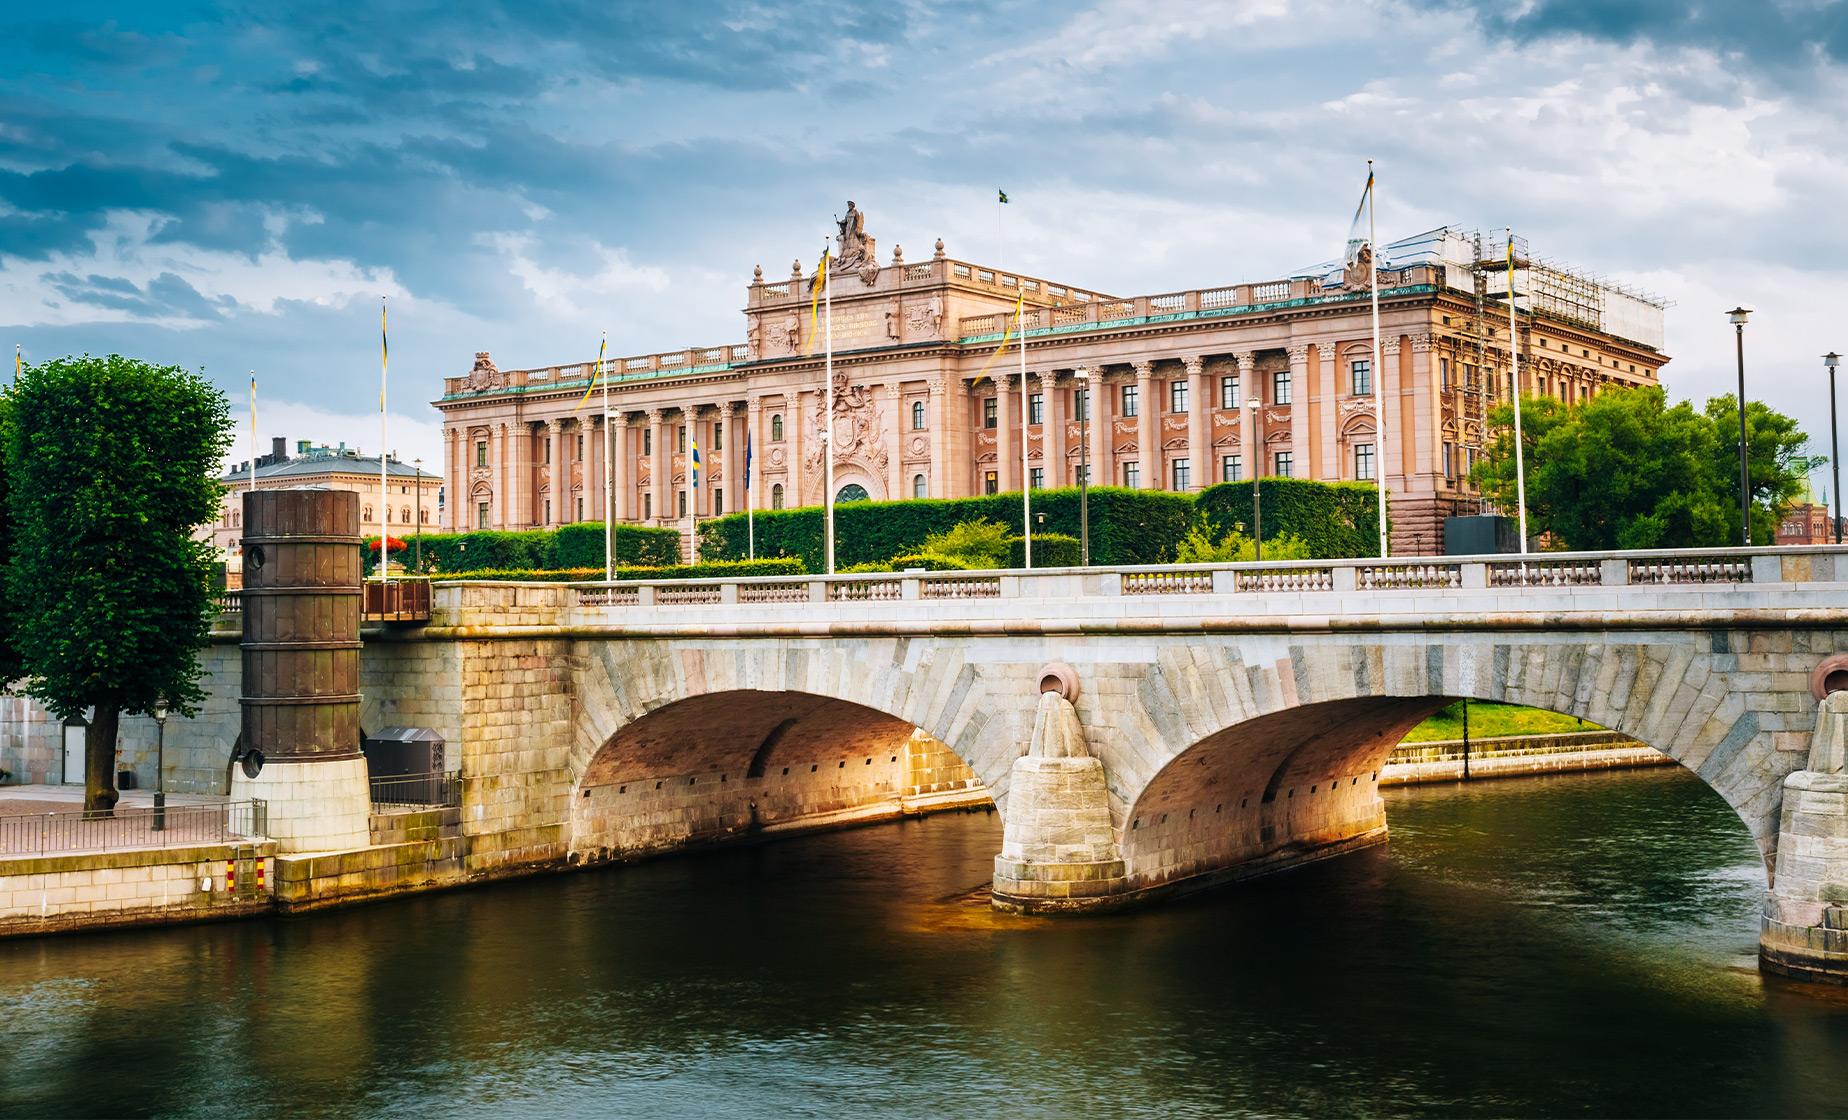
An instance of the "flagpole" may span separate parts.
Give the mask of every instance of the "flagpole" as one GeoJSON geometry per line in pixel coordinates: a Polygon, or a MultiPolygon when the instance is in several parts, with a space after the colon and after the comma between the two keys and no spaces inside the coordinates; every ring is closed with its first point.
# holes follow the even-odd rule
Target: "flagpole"
{"type": "Polygon", "coordinates": [[[256,380],[254,369],[250,373],[250,452],[249,481],[251,492],[256,489],[257,436],[256,380]]]}
{"type": "Polygon", "coordinates": [[[753,467],[754,441],[754,427],[758,410],[754,407],[747,410],[745,466],[745,478],[747,509],[747,559],[754,560],[754,509],[755,475],[753,467]]]}
{"type": "Polygon", "coordinates": [[[1512,370],[1517,480],[1518,527],[1520,539],[1520,553],[1525,555],[1528,551],[1527,514],[1525,503],[1524,461],[1518,340],[1516,320],[1516,301],[1514,255],[1511,227],[1507,227],[1507,276],[1509,311],[1511,366],[1512,370]]]}
{"type": "Polygon", "coordinates": [[[603,435],[604,453],[605,540],[606,582],[613,582],[613,549],[614,495],[612,467],[615,454],[614,443],[610,420],[607,376],[605,372],[604,359],[607,346],[607,330],[600,343],[597,371],[598,378],[602,383],[603,435]]]}
{"type": "MultiPolygon", "coordinates": [[[[1023,496],[1023,566],[1032,569],[1032,547],[1031,480],[1029,462],[1030,438],[1029,432],[1030,400],[1026,366],[1026,347],[1024,315],[1024,291],[1017,291],[1017,318],[1020,390],[1021,398],[1021,445],[1023,496]]],[[[1047,438],[1044,454],[1051,457],[1051,440],[1047,438]]]]}
{"type": "MultiPolygon", "coordinates": [[[[381,490],[380,509],[379,569],[381,581],[389,583],[386,524],[388,519],[387,446],[387,391],[388,343],[386,309],[386,297],[381,296],[381,385],[380,404],[381,408],[380,481],[381,490]]],[[[381,596],[381,609],[386,605],[381,596]]]]}
{"type": "Polygon", "coordinates": [[[834,466],[833,436],[834,432],[834,391],[832,375],[831,294],[831,271],[827,266],[827,253],[824,248],[822,268],[823,284],[825,349],[824,419],[822,437],[824,453],[825,521],[825,574],[831,576],[835,573],[834,466]]]}
{"type": "Polygon", "coordinates": [[[1379,556],[1385,559],[1389,554],[1385,473],[1385,419],[1383,407],[1383,369],[1381,365],[1381,348],[1378,280],[1380,255],[1375,226],[1375,202],[1376,190],[1372,160],[1368,159],[1368,209],[1371,286],[1372,368],[1376,426],[1376,453],[1375,474],[1378,514],[1379,556]]]}

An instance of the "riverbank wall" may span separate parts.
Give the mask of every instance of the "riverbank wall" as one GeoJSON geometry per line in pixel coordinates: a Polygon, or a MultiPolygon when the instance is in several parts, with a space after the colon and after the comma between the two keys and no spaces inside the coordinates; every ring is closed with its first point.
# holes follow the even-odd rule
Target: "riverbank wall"
{"type": "Polygon", "coordinates": [[[1546,735],[1495,737],[1469,740],[1444,740],[1400,744],[1381,768],[1378,785],[1384,786],[1507,778],[1600,770],[1676,765],[1675,760],[1661,751],[1616,732],[1603,730],[1546,735]]]}

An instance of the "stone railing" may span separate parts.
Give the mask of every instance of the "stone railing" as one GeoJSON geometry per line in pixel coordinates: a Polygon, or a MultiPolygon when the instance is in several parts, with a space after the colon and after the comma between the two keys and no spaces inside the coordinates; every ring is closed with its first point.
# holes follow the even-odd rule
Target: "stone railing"
{"type": "MultiPolygon", "coordinates": [[[[1260,309],[1281,304],[1350,297],[1354,293],[1326,290],[1319,279],[1293,279],[1125,298],[1093,297],[1066,306],[1026,308],[1023,327],[1027,332],[1053,330],[1066,331],[1163,320],[1260,309]]],[[[961,317],[957,336],[966,342],[998,337],[1012,326],[1013,312],[961,317]]],[[[1437,282],[1433,266],[1418,266],[1380,272],[1381,290],[1437,282]]]]}
{"type": "MultiPolygon", "coordinates": [[[[748,345],[732,344],[634,356],[605,358],[604,373],[611,384],[698,372],[718,371],[752,359],[748,345]]],[[[588,387],[597,370],[595,360],[581,363],[501,372],[501,384],[493,388],[471,389],[469,376],[444,378],[445,397],[470,395],[477,392],[487,395],[509,392],[531,392],[588,387]]]]}
{"type": "Polygon", "coordinates": [[[1338,616],[1347,605],[1397,603],[1400,609],[1473,610],[1494,613],[1558,609],[1560,593],[1603,592],[1604,598],[1584,601],[1586,609],[1652,609],[1660,602],[1637,598],[1660,590],[1798,592],[1821,598],[1789,605],[1838,609],[1848,618],[1848,548],[1812,547],[1405,558],[1109,568],[870,574],[537,585],[457,584],[473,596],[493,596],[495,588],[518,587],[527,595],[561,595],[553,610],[629,608],[650,612],[665,608],[724,607],[730,610],[840,604],[871,609],[885,603],[1038,600],[1027,613],[1044,613],[1081,599],[1102,606],[1103,602],[1149,603],[1229,596],[1252,597],[1237,613],[1314,610],[1338,616]],[[1311,608],[1314,596],[1330,596],[1328,604],[1311,608]],[[1537,596],[1529,607],[1513,590],[1537,596]]]}
{"type": "MultiPolygon", "coordinates": [[[[1031,302],[1056,305],[1085,303],[1110,299],[1102,294],[1046,280],[947,258],[930,258],[920,261],[884,265],[870,287],[856,280],[850,289],[834,285],[835,298],[850,294],[861,295],[871,291],[949,284],[988,290],[1012,300],[1020,292],[1031,302]]],[[[813,274],[805,276],[755,282],[750,287],[749,305],[755,307],[810,300],[813,274]]]]}

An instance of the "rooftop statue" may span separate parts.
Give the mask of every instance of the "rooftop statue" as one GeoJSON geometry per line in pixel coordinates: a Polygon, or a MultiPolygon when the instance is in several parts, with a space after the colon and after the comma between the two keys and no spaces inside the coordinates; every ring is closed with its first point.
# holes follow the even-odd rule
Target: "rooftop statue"
{"type": "Polygon", "coordinates": [[[868,286],[876,281],[879,269],[876,257],[876,244],[874,239],[866,235],[864,229],[864,213],[858,209],[853,201],[849,199],[845,217],[836,218],[838,251],[832,267],[843,272],[857,272],[868,286]]]}

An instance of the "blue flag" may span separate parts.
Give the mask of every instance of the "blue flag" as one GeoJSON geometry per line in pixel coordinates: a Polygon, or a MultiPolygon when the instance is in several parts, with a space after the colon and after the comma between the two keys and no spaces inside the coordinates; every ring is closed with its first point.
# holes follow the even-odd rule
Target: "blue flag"
{"type": "Polygon", "coordinates": [[[752,443],[751,434],[747,430],[747,440],[745,454],[743,482],[747,492],[751,485],[752,461],[752,443]]]}
{"type": "Polygon", "coordinates": [[[696,489],[699,485],[700,457],[696,436],[691,443],[691,486],[696,489]]]}

